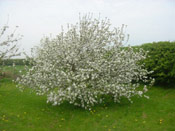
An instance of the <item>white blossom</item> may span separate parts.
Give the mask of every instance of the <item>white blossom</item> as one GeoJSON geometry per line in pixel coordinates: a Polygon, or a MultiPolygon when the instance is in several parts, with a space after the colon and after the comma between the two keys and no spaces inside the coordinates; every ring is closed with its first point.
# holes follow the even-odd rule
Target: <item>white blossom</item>
{"type": "Polygon", "coordinates": [[[20,86],[28,87],[34,89],[40,95],[47,94],[47,102],[51,102],[54,105],[59,105],[65,101],[67,101],[71,104],[87,109],[89,109],[93,106],[104,101],[104,96],[109,95],[113,98],[115,102],[119,102],[121,97],[125,97],[132,102],[131,97],[135,95],[142,96],[147,90],[145,86],[143,90],[138,90],[139,85],[138,82],[142,81],[145,83],[150,82],[147,76],[150,72],[144,69],[142,65],[138,64],[139,61],[146,58],[145,53],[141,50],[137,52],[133,50],[130,46],[124,48],[122,44],[127,38],[124,32],[125,25],[120,28],[115,28],[111,31],[111,25],[108,19],[103,20],[97,19],[93,19],[91,15],[82,16],[77,24],[68,26],[67,33],[62,28],[62,32],[52,39],[47,37],[41,40],[41,46],[36,48],[33,60],[33,65],[23,77],[17,80],[20,86]]]}

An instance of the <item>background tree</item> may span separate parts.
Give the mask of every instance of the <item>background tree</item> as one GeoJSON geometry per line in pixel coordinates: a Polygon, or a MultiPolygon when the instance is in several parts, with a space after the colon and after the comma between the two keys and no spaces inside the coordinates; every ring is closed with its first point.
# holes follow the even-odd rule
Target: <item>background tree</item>
{"type": "Polygon", "coordinates": [[[18,56],[20,55],[19,51],[18,42],[21,38],[23,36],[19,35],[15,35],[16,30],[18,27],[17,25],[15,29],[12,33],[8,34],[10,35],[6,34],[6,33],[9,27],[7,26],[3,26],[0,30],[0,75],[3,75],[3,68],[5,64],[4,61],[5,60],[13,58],[14,56],[18,56]]]}

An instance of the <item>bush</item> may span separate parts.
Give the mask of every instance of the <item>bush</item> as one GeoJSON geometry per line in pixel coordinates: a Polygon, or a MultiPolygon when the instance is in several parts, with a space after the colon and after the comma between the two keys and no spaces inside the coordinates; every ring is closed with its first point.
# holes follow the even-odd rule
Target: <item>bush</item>
{"type": "Polygon", "coordinates": [[[114,101],[118,102],[122,96],[123,96],[131,100],[131,97],[136,95],[140,96],[145,96],[144,94],[147,90],[146,85],[143,90],[138,90],[139,84],[132,84],[133,80],[137,82],[141,80],[144,82],[148,82],[147,75],[149,72],[141,67],[143,65],[137,65],[138,61],[145,58],[143,50],[139,50],[139,52],[134,52],[131,46],[124,50],[122,43],[126,38],[126,36],[123,32],[125,27],[124,25],[120,28],[115,28],[112,30],[110,30],[110,24],[108,19],[102,20],[98,19],[94,19],[88,15],[81,17],[79,23],[70,26],[69,25],[66,34],[63,30],[55,39],[46,38],[42,40],[41,46],[35,49],[35,54],[33,58],[33,66],[22,78],[17,80],[21,88],[26,86],[35,90],[36,90],[38,95],[47,94],[47,102],[51,102],[54,105],[59,105],[65,101],[67,101],[72,104],[82,107],[86,109],[89,109],[96,104],[103,102],[105,96],[109,96],[113,97],[114,101]]]}
{"type": "Polygon", "coordinates": [[[143,62],[145,63],[145,67],[146,67],[148,71],[155,71],[151,74],[149,75],[154,78],[155,78],[155,84],[161,84],[172,85],[170,86],[175,85],[175,42],[164,41],[162,42],[156,42],[144,44],[141,46],[140,47],[146,51],[148,51],[148,56],[143,62]]]}

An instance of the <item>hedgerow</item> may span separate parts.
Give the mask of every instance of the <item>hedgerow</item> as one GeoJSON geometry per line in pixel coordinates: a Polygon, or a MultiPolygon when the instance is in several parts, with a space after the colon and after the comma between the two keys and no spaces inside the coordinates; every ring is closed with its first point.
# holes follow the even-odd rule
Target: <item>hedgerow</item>
{"type": "Polygon", "coordinates": [[[155,84],[159,84],[159,85],[163,84],[170,85],[170,86],[175,85],[175,42],[163,41],[159,42],[148,43],[144,44],[139,47],[148,52],[147,58],[143,60],[143,64],[144,63],[147,70],[149,71],[153,71],[153,73],[148,75],[150,76],[154,78],[155,78],[155,84]]]}

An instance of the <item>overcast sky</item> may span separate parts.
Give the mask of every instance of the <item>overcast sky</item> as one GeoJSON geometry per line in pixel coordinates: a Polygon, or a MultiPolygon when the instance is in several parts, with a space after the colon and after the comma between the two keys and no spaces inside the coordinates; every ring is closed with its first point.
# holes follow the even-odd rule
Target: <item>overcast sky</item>
{"type": "Polygon", "coordinates": [[[49,34],[53,34],[53,36],[60,32],[61,25],[66,26],[67,23],[73,23],[77,22],[79,17],[79,13],[85,13],[92,12],[96,17],[100,13],[102,18],[104,17],[108,17],[114,27],[118,27],[124,24],[128,25],[126,32],[130,34],[130,38],[128,44],[134,45],[138,45],[144,43],[156,41],[175,41],[175,0],[0,0],[0,25],[1,27],[8,22],[10,29],[14,29],[17,24],[19,27],[18,32],[24,36],[20,43],[22,48],[29,53],[30,48],[34,47],[34,46],[39,44],[40,40],[44,35],[49,36],[49,34]]]}

